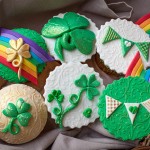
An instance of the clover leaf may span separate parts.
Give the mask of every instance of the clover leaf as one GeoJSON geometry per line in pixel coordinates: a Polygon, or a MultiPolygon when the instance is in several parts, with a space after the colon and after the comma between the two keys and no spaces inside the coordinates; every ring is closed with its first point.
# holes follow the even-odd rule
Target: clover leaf
{"type": "Polygon", "coordinates": [[[80,75],[82,76],[78,79],[74,81],[76,82],[74,82],[77,87],[86,88],[87,86],[87,79],[86,75],[82,74],[84,75],[80,75]]]}
{"type": "Polygon", "coordinates": [[[83,111],[83,115],[87,118],[90,118],[92,113],[92,109],[91,108],[87,108],[83,111]]]}
{"type": "Polygon", "coordinates": [[[100,94],[98,90],[95,88],[88,87],[87,90],[86,94],[88,99],[91,100],[93,100],[94,97],[100,94]]]}
{"type": "Polygon", "coordinates": [[[71,30],[70,34],[72,38],[77,49],[83,54],[87,55],[91,54],[92,50],[93,50],[93,46],[95,42],[96,38],[95,39],[95,34],[92,32],[88,30],[78,29],[76,29],[72,31],[71,30]]]}
{"type": "Polygon", "coordinates": [[[67,23],[64,19],[56,17],[55,17],[51,19],[50,19],[47,24],[46,23],[42,30],[42,34],[44,37],[51,38],[55,38],[60,36],[64,33],[68,31],[69,31],[69,27],[67,23]]]}
{"type": "Polygon", "coordinates": [[[28,126],[30,118],[32,117],[31,113],[27,112],[25,113],[19,114],[17,117],[18,121],[21,125],[25,127],[28,126]]]}
{"type": "Polygon", "coordinates": [[[8,103],[7,108],[5,108],[2,112],[5,116],[10,117],[17,117],[18,114],[16,106],[12,103],[8,103]]]}
{"type": "Polygon", "coordinates": [[[72,30],[78,28],[87,28],[89,25],[89,21],[84,17],[77,14],[73,12],[69,12],[64,15],[64,20],[68,23],[70,30],[72,30]]]}
{"type": "Polygon", "coordinates": [[[100,86],[100,83],[97,79],[96,81],[96,77],[93,73],[89,78],[88,82],[88,86],[92,87],[96,87],[100,86]]]}
{"type": "Polygon", "coordinates": [[[26,103],[21,97],[20,99],[18,99],[16,104],[17,110],[19,114],[22,113],[23,113],[27,112],[30,108],[30,104],[26,103]]]}

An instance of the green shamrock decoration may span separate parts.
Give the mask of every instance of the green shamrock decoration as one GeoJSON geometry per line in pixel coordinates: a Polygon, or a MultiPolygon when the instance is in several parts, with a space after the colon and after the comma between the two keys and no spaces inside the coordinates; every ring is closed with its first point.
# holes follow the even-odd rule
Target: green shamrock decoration
{"type": "Polygon", "coordinates": [[[88,108],[83,111],[83,115],[87,118],[90,118],[92,113],[92,109],[90,108],[88,108]]]}
{"type": "Polygon", "coordinates": [[[132,114],[136,114],[138,110],[138,107],[136,106],[131,106],[130,105],[129,110],[132,114]]]}
{"type": "Polygon", "coordinates": [[[29,121],[32,116],[31,113],[28,112],[30,108],[31,107],[29,103],[27,103],[21,98],[19,98],[16,103],[16,107],[13,103],[8,103],[7,108],[5,108],[2,112],[5,116],[11,118],[8,124],[8,125],[1,131],[5,133],[9,132],[14,135],[18,134],[20,132],[20,128],[18,124],[15,123],[16,119],[20,124],[20,125],[24,127],[28,126],[29,121]]]}
{"type": "Polygon", "coordinates": [[[100,86],[100,82],[97,80],[96,79],[95,75],[94,74],[90,76],[88,81],[87,77],[84,75],[82,75],[79,79],[75,81],[75,85],[78,87],[82,88],[82,90],[85,90],[87,95],[87,97],[90,101],[91,100],[95,97],[93,96],[96,96],[100,94],[98,90],[97,89],[98,86],[100,86]]]}
{"type": "MultiPolygon", "coordinates": [[[[79,79],[75,80],[74,84],[78,87],[81,88],[78,94],[71,94],[70,98],[69,99],[70,105],[64,110],[62,106],[63,100],[64,100],[64,96],[61,92],[60,90],[53,90],[52,93],[49,94],[48,97],[47,101],[50,102],[52,102],[54,100],[57,102],[58,106],[59,107],[55,107],[52,111],[56,116],[56,123],[59,124],[60,128],[64,127],[63,126],[63,119],[66,114],[78,106],[79,102],[81,98],[82,93],[85,92],[86,92],[86,95],[89,100],[93,100],[94,96],[95,96],[99,95],[99,91],[97,89],[98,86],[100,86],[100,83],[96,78],[94,74],[92,74],[89,78],[89,79],[85,76],[87,75],[81,75],[81,77],[79,79]]],[[[92,111],[93,110],[88,110],[91,108],[89,108],[83,113],[85,117],[90,118],[92,111]]]]}
{"type": "Polygon", "coordinates": [[[69,12],[65,14],[63,18],[61,18],[55,17],[49,20],[47,24],[43,27],[42,31],[42,35],[45,37],[50,38],[56,38],[55,46],[54,50],[59,59],[63,61],[64,59],[63,53],[63,49],[65,49],[68,51],[72,51],[77,48],[81,53],[85,55],[89,55],[92,52],[94,43],[96,38],[94,33],[87,29],[90,24],[88,20],[82,16],[79,15],[73,12],[69,12]]]}

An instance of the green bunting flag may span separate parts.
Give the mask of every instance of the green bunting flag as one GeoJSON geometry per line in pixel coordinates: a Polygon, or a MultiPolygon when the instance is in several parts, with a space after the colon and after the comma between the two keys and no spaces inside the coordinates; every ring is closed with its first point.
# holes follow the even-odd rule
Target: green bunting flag
{"type": "Polygon", "coordinates": [[[102,43],[103,44],[104,44],[111,41],[118,39],[120,39],[121,38],[119,34],[114,30],[110,27],[109,27],[104,39],[102,43]]]}
{"type": "Polygon", "coordinates": [[[149,58],[149,56],[150,42],[135,42],[125,39],[118,34],[115,30],[110,27],[109,27],[105,36],[102,42],[102,44],[104,44],[112,41],[118,39],[122,40],[121,41],[122,53],[124,57],[135,44],[140,51],[143,56],[146,60],[147,62],[149,58]]]}
{"type": "Polygon", "coordinates": [[[128,40],[123,38],[121,38],[121,43],[123,56],[125,56],[132,47],[133,47],[134,43],[134,42],[128,40]]]}
{"type": "Polygon", "coordinates": [[[136,43],[136,45],[142,54],[144,58],[148,61],[149,57],[149,53],[150,43],[148,42],[143,42],[139,43],[136,43]]]}

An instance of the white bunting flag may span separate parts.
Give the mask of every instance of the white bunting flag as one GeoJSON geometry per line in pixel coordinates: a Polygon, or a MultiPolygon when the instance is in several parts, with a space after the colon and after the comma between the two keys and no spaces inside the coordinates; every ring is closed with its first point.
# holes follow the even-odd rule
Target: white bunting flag
{"type": "Polygon", "coordinates": [[[133,124],[135,118],[139,108],[140,103],[124,103],[128,113],[130,119],[132,124],[133,124]]]}
{"type": "Polygon", "coordinates": [[[121,103],[121,102],[110,97],[106,95],[105,99],[106,97],[106,118],[108,118],[117,108],[121,103]]]}
{"type": "Polygon", "coordinates": [[[150,111],[150,99],[147,100],[141,103],[147,110],[149,113],[150,111]]]}

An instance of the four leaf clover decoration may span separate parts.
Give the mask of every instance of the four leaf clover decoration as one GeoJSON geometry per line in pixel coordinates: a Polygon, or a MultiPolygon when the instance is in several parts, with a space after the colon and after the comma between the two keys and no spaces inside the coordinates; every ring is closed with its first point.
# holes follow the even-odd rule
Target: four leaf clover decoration
{"type": "Polygon", "coordinates": [[[10,120],[8,124],[8,125],[1,131],[5,133],[9,132],[14,135],[18,134],[20,132],[20,128],[18,124],[15,123],[16,119],[18,121],[20,125],[24,127],[28,126],[29,122],[29,121],[32,116],[30,112],[28,112],[30,108],[31,107],[29,103],[27,103],[21,98],[19,98],[16,103],[16,105],[15,105],[12,103],[8,103],[7,107],[1,112],[5,115],[5,116],[10,118],[10,120]]]}
{"type": "Polygon", "coordinates": [[[88,30],[87,29],[90,24],[88,20],[84,17],[77,14],[73,12],[69,12],[65,14],[63,18],[55,17],[49,20],[47,24],[43,27],[42,31],[42,35],[45,37],[50,38],[56,38],[55,46],[54,50],[59,59],[63,61],[64,59],[63,53],[63,49],[65,49],[68,51],[72,51],[77,48],[82,54],[87,55],[91,54],[92,50],[93,50],[93,46],[95,42],[95,35],[92,31],[88,30]]]}

